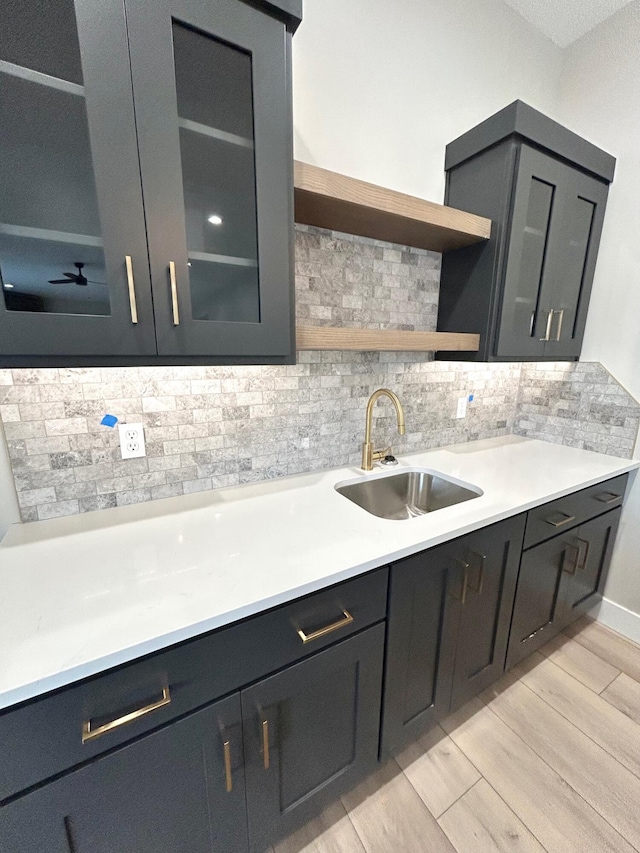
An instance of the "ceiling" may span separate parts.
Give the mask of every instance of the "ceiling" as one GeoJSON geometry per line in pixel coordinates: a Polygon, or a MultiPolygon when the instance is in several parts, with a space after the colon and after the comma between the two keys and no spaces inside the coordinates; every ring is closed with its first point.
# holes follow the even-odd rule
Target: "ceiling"
{"type": "Polygon", "coordinates": [[[504,0],[507,4],[561,48],[566,47],[633,0],[504,0]]]}

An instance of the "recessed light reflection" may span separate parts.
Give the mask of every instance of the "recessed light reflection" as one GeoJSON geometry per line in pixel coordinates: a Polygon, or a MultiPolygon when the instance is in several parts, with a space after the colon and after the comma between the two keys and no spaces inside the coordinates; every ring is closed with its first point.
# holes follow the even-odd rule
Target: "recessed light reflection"
{"type": "Polygon", "coordinates": [[[5,289],[13,289],[14,287],[15,286],[11,283],[5,283],[4,286],[5,289]]]}
{"type": "Polygon", "coordinates": [[[217,226],[222,225],[223,221],[222,217],[216,214],[213,214],[209,216],[207,221],[211,224],[217,226]]]}

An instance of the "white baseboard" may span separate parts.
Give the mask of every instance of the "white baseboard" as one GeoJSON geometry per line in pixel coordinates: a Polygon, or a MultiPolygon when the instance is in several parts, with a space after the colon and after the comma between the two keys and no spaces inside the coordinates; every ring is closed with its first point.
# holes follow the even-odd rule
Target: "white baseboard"
{"type": "Polygon", "coordinates": [[[640,614],[634,612],[610,600],[603,598],[600,604],[591,610],[588,615],[607,626],[635,642],[640,644],[640,614]]]}

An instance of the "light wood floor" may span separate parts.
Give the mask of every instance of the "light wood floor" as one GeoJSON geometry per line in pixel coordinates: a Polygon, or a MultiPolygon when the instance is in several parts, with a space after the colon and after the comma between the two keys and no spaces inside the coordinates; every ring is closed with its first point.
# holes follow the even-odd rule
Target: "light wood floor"
{"type": "Polygon", "coordinates": [[[517,853],[632,853],[640,850],[640,647],[597,623],[584,618],[505,676],[502,680],[415,743],[326,812],[268,853],[517,853]]]}

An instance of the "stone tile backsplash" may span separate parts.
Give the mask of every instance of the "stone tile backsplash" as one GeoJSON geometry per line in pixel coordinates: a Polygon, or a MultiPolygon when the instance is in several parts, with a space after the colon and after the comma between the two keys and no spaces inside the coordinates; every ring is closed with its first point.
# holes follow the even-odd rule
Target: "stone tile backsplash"
{"type": "MultiPolygon", "coordinates": [[[[359,464],[366,402],[375,388],[387,386],[398,392],[406,412],[407,434],[396,436],[394,409],[384,398],[377,407],[373,434],[378,445],[390,444],[399,453],[515,432],[630,457],[640,421],[640,407],[599,364],[477,364],[435,362],[428,353],[378,353],[300,352],[297,366],[93,368],[0,370],[0,408],[23,520],[30,521],[118,506],[334,466],[359,464]],[[143,421],[147,446],[146,458],[122,461],[117,431],[99,425],[104,413],[116,414],[121,421],[143,421]],[[474,394],[466,419],[455,419],[457,398],[474,394]]],[[[435,330],[440,255],[306,227],[297,228],[296,279],[298,320],[302,323],[435,330]]]]}
{"type": "Polygon", "coordinates": [[[600,363],[558,363],[550,364],[540,363],[522,363],[518,402],[514,425],[514,433],[623,457],[632,457],[640,421],[640,406],[600,363]]]}
{"type": "Polygon", "coordinates": [[[296,315],[300,325],[355,327],[431,331],[436,329],[441,255],[420,249],[404,247],[316,228],[297,225],[296,230],[296,315]]]}

